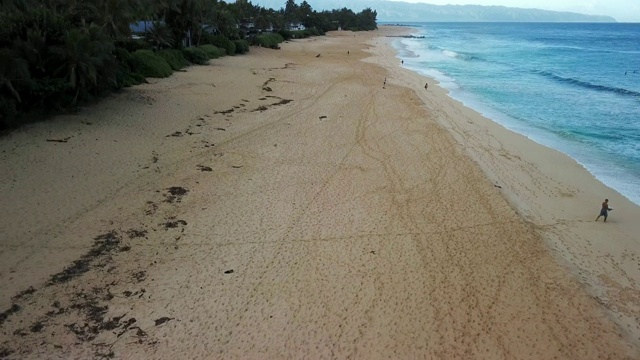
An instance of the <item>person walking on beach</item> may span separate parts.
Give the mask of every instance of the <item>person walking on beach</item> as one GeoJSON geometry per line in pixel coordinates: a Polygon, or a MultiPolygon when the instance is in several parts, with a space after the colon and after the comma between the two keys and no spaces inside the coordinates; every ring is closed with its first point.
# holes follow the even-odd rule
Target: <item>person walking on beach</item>
{"type": "Polygon", "coordinates": [[[601,210],[599,215],[596,219],[595,221],[599,221],[598,220],[602,215],[604,218],[604,222],[608,221],[607,220],[608,215],[608,211],[612,210],[612,208],[609,208],[608,203],[608,201],[610,200],[606,199],[605,200],[602,204],[601,210]]]}
{"type": "Polygon", "coordinates": [[[423,88],[428,89],[428,83],[425,83],[425,87],[423,88]]]}

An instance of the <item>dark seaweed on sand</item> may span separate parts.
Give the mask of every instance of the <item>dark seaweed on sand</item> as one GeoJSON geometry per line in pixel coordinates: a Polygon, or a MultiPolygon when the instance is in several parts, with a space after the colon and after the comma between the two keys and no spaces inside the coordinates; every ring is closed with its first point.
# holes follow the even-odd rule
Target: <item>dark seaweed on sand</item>
{"type": "Polygon", "coordinates": [[[171,203],[176,202],[180,202],[182,196],[186,195],[189,191],[186,189],[182,187],[171,187],[167,189],[168,193],[168,196],[166,193],[165,198],[165,202],[171,203]]]}
{"type": "Polygon", "coordinates": [[[145,237],[147,234],[148,233],[147,230],[143,230],[131,229],[126,232],[130,239],[145,237]]]}
{"type": "Polygon", "coordinates": [[[18,300],[28,295],[30,295],[37,291],[36,290],[36,289],[31,286],[29,288],[20,292],[11,298],[15,301],[18,300]]]}
{"type": "Polygon", "coordinates": [[[19,305],[15,304],[13,304],[10,308],[0,314],[0,325],[3,324],[6,319],[11,315],[21,310],[21,308],[19,305]]]}
{"type": "Polygon", "coordinates": [[[0,348],[0,359],[8,358],[8,356],[14,353],[14,351],[10,349],[6,348],[0,348]]]}
{"type": "Polygon", "coordinates": [[[97,236],[94,240],[94,244],[88,253],[82,256],[79,260],[75,260],[70,266],[66,267],[63,271],[53,275],[49,280],[48,285],[53,285],[67,282],[82,275],[90,270],[93,263],[101,257],[117,250],[120,243],[120,239],[115,231],[111,231],[111,232],[97,236]]]}
{"type": "Polygon", "coordinates": [[[123,334],[136,321],[134,317],[127,320],[123,320],[126,314],[110,318],[105,317],[109,307],[100,302],[113,298],[107,288],[95,288],[90,292],[84,292],[76,293],[70,309],[77,310],[85,316],[83,321],[67,324],[64,326],[70,331],[81,341],[93,341],[102,331],[110,331],[120,329],[123,334]]]}

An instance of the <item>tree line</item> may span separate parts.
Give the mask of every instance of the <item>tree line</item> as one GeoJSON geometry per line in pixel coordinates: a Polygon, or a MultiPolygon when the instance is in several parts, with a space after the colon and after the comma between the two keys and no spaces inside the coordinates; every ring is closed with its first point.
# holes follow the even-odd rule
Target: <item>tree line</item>
{"type": "Polygon", "coordinates": [[[214,0],[4,0],[0,5],[0,130],[16,127],[32,118],[38,118],[100,98],[116,90],[144,82],[146,77],[162,77],[191,64],[206,64],[210,58],[246,53],[251,45],[277,47],[278,43],[291,38],[323,35],[328,31],[342,29],[355,31],[376,29],[376,11],[367,8],[358,14],[346,8],[317,12],[305,0],[299,5],[293,0],[287,0],[283,8],[276,10],[253,5],[250,1],[239,1],[232,3],[214,0]],[[142,22],[149,25],[143,34],[133,34],[132,25],[142,22]],[[293,23],[302,24],[306,30],[292,31],[287,28],[293,23]],[[240,26],[249,22],[252,27],[240,26]]]}

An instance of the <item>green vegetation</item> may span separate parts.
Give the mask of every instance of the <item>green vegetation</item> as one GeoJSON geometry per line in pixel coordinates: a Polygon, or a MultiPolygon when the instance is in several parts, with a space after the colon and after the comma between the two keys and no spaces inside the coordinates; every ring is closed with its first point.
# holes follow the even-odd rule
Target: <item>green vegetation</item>
{"type": "Polygon", "coordinates": [[[42,114],[71,108],[99,98],[119,89],[144,82],[146,77],[166,77],[190,64],[207,64],[209,60],[227,55],[246,54],[250,44],[276,49],[286,39],[295,39],[324,34],[328,31],[341,29],[372,30],[376,28],[376,11],[366,9],[357,14],[348,9],[317,12],[304,0],[299,6],[294,0],[286,0],[283,8],[276,10],[253,5],[251,1],[229,2],[213,0],[119,0],[115,1],[87,0],[80,2],[69,2],[65,0],[3,0],[0,4],[0,130],[17,127],[32,115],[40,118],[42,114]],[[305,30],[289,30],[294,25],[305,30]]]}
{"type": "Polygon", "coordinates": [[[236,54],[244,54],[248,52],[249,50],[249,45],[248,41],[244,40],[233,40],[236,50],[236,54]]]}
{"type": "Polygon", "coordinates": [[[225,50],[210,44],[206,44],[198,47],[200,49],[204,51],[210,60],[211,59],[215,59],[226,55],[225,50]]]}
{"type": "Polygon", "coordinates": [[[282,35],[275,33],[268,33],[266,34],[262,34],[255,37],[253,41],[253,45],[255,45],[263,47],[276,49],[279,48],[279,44],[285,40],[282,35]]]}
{"type": "Polygon", "coordinates": [[[226,54],[231,56],[236,54],[236,47],[235,43],[224,36],[220,35],[210,35],[205,38],[207,44],[215,45],[217,47],[225,50],[226,54]]]}
{"type": "Polygon", "coordinates": [[[189,66],[189,61],[185,58],[183,54],[180,50],[172,49],[164,49],[156,53],[157,55],[163,58],[168,64],[172,70],[179,70],[189,66]]]}
{"type": "Polygon", "coordinates": [[[209,58],[207,54],[203,49],[199,48],[192,47],[188,48],[182,49],[182,53],[187,60],[193,64],[204,65],[208,64],[209,58]]]}
{"type": "Polygon", "coordinates": [[[138,50],[132,54],[132,61],[135,72],[142,74],[144,77],[159,78],[169,77],[173,72],[171,67],[164,58],[149,50],[138,50]]]}
{"type": "Polygon", "coordinates": [[[116,75],[116,81],[117,85],[116,88],[120,88],[127,87],[139,84],[145,81],[145,77],[141,74],[130,70],[135,66],[134,62],[133,57],[125,48],[116,47],[113,54],[114,54],[118,62],[119,66],[116,75]]]}

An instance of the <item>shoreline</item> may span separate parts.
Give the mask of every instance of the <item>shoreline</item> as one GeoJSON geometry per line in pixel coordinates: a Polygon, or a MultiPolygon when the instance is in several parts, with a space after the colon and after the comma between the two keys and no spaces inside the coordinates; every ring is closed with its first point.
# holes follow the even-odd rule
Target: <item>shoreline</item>
{"type": "MultiPolygon", "coordinates": [[[[0,164],[10,169],[0,181],[6,200],[0,208],[2,227],[8,229],[0,254],[0,329],[3,335],[0,348],[20,358],[104,356],[111,352],[121,357],[262,358],[309,356],[320,358],[457,357],[512,358],[527,353],[529,358],[634,358],[638,355],[637,328],[620,326],[633,316],[638,276],[633,267],[638,245],[630,237],[626,246],[594,241],[605,238],[603,224],[578,220],[590,212],[596,187],[587,178],[587,190],[543,174],[545,163],[526,163],[529,152],[548,152],[532,145],[523,150],[520,138],[451,99],[436,85],[423,92],[423,78],[400,67],[383,29],[368,33],[334,32],[327,36],[284,43],[279,51],[254,48],[248,56],[221,59],[126,91],[79,113],[27,127],[0,142],[0,164]],[[594,298],[583,290],[594,278],[608,285],[594,298]],[[564,217],[554,218],[557,207],[557,196],[563,201],[564,217]],[[72,136],[66,144],[45,141],[72,136]],[[550,198],[533,201],[529,196],[550,198]]],[[[616,236],[634,229],[622,215],[606,226],[616,236]]],[[[615,210],[632,215],[623,208],[616,202],[615,210]]]]}
{"type": "MultiPolygon", "coordinates": [[[[556,134],[538,130],[533,126],[518,121],[496,109],[484,104],[480,101],[469,100],[469,94],[473,100],[474,94],[462,92],[445,88],[453,99],[470,108],[511,131],[524,136],[540,145],[556,150],[570,157],[600,182],[634,204],[640,207],[640,196],[638,191],[629,190],[624,179],[635,178],[630,174],[617,179],[609,174],[618,172],[624,163],[619,163],[613,167],[606,165],[607,159],[611,160],[614,156],[610,154],[606,156],[602,154],[596,154],[598,161],[593,161],[594,155],[588,156],[583,154],[591,152],[570,143],[562,142],[556,134]]],[[[409,35],[402,36],[415,37],[421,28],[408,25],[404,27],[409,35]]],[[[439,81],[419,69],[409,69],[414,72],[438,82],[439,81]]],[[[397,46],[392,44],[393,48],[397,46]]]]}
{"type": "MultiPolygon", "coordinates": [[[[456,113],[440,118],[440,124],[447,129],[469,156],[480,166],[487,177],[501,189],[501,193],[519,214],[541,234],[560,263],[568,269],[608,311],[610,315],[636,344],[640,344],[640,325],[636,320],[640,314],[640,269],[634,266],[640,246],[634,235],[640,231],[640,227],[633,220],[640,217],[640,207],[614,189],[607,186],[576,160],[558,150],[539,143],[523,134],[511,130],[448,95],[449,91],[441,87],[436,79],[405,69],[411,74],[429,82],[429,89],[433,87],[438,99],[432,100],[420,92],[420,82],[404,79],[404,84],[413,87],[429,109],[442,108],[442,104],[454,104],[456,113]],[[609,223],[615,223],[616,229],[593,227],[591,223],[599,211],[599,203],[606,197],[616,204],[618,212],[611,213],[609,223]],[[636,304],[627,302],[629,296],[637,300],[636,304]],[[622,274],[621,280],[612,280],[622,274]]],[[[409,27],[395,27],[407,33],[414,30],[409,27]]],[[[387,62],[386,67],[393,68],[393,64],[387,62]]],[[[389,47],[398,55],[390,42],[389,47]]]]}

